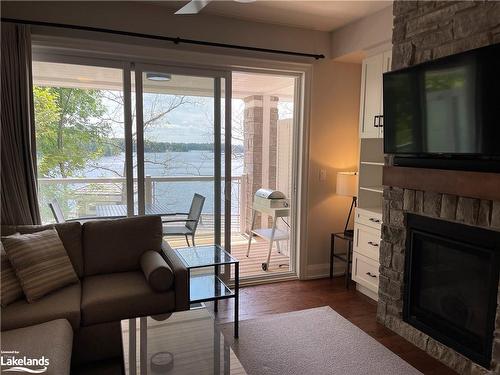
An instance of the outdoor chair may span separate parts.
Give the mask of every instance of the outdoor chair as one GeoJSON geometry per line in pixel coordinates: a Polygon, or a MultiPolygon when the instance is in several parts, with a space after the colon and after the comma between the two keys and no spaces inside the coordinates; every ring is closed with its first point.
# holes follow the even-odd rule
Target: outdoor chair
{"type": "Polygon", "coordinates": [[[57,223],[65,223],[66,221],[62,210],[57,200],[58,199],[52,199],[48,204],[52,212],[57,223]]]}
{"type": "Polygon", "coordinates": [[[191,246],[188,239],[188,236],[191,236],[193,246],[195,246],[195,235],[198,224],[200,220],[201,215],[205,200],[205,197],[199,194],[195,193],[192,200],[191,206],[189,212],[181,215],[187,215],[187,218],[175,219],[163,219],[163,235],[168,237],[169,236],[184,236],[186,240],[188,247],[191,246]],[[184,225],[168,225],[172,223],[184,223],[184,225]]]}

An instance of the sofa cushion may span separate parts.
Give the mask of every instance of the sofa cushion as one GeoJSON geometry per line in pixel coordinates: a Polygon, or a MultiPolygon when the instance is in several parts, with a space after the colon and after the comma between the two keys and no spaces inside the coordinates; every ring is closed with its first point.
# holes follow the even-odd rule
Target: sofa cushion
{"type": "Polygon", "coordinates": [[[23,291],[21,285],[9,260],[4,250],[3,246],[0,242],[0,259],[1,281],[0,280],[1,293],[0,298],[1,306],[4,307],[13,302],[20,299],[24,297],[23,291]]]}
{"type": "Polygon", "coordinates": [[[30,303],[23,299],[15,302],[2,309],[1,330],[8,330],[23,327],[61,318],[67,319],[75,330],[79,328],[80,322],[81,284],[77,283],[51,293],[45,296],[36,302],[30,303]]]}
{"type": "Polygon", "coordinates": [[[21,284],[21,286],[28,301],[32,302],[51,292],[64,287],[70,284],[78,282],[78,278],[62,242],[59,237],[58,232],[54,229],[47,229],[47,230],[35,233],[4,237],[2,241],[9,259],[21,284]]]}
{"type": "Polygon", "coordinates": [[[159,253],[154,251],[146,251],[141,257],[141,267],[145,277],[152,289],[158,292],[168,291],[172,286],[174,279],[174,275],[172,270],[170,267],[159,253]]]}
{"type": "Polygon", "coordinates": [[[83,277],[83,268],[84,266],[82,248],[82,225],[78,222],[68,222],[66,223],[43,225],[20,225],[16,226],[10,225],[3,225],[1,229],[2,231],[2,235],[9,235],[18,232],[21,234],[33,233],[54,228],[56,229],[76,272],[79,277],[83,277]]]}
{"type": "MultiPolygon", "coordinates": [[[[20,353],[14,355],[15,359],[20,359],[24,357],[35,359],[43,358],[48,360],[47,369],[43,374],[50,374],[55,375],[70,374],[71,355],[73,340],[73,332],[68,321],[64,319],[58,319],[27,327],[2,332],[2,351],[17,351],[20,353]]],[[[23,366],[33,370],[40,369],[45,366],[23,366]]],[[[8,355],[2,353],[2,362],[7,361],[8,355]]],[[[15,366],[2,366],[2,374],[6,369],[15,366]]]]}
{"type": "Polygon", "coordinates": [[[140,258],[143,253],[148,250],[160,251],[162,240],[162,225],[160,216],[144,216],[138,217],[121,219],[92,221],[83,224],[83,247],[85,270],[85,275],[87,276],[117,272],[135,271],[140,269],[140,258]]]}
{"type": "Polygon", "coordinates": [[[87,326],[93,324],[108,322],[135,317],[158,314],[173,311],[175,307],[175,298],[173,290],[165,292],[159,293],[152,290],[142,272],[143,271],[131,271],[133,272],[114,273],[110,274],[90,276],[83,279],[82,300],[82,325],[87,326]]]}

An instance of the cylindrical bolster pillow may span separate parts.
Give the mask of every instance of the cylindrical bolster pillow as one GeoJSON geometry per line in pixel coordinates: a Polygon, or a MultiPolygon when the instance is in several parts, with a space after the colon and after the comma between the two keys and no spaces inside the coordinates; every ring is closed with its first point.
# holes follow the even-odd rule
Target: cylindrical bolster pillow
{"type": "Polygon", "coordinates": [[[159,253],[151,250],[142,254],[140,261],[142,269],[146,279],[154,291],[161,292],[169,290],[172,286],[174,280],[174,276],[173,272],[169,266],[159,253]]]}

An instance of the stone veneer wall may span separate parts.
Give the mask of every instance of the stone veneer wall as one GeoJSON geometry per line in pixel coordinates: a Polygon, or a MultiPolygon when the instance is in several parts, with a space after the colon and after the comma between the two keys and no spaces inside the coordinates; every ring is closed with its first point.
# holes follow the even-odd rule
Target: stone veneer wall
{"type": "MultiPolygon", "coordinates": [[[[380,250],[380,265],[379,298],[377,316],[378,320],[420,348],[449,366],[461,374],[500,374],[500,307],[497,308],[496,326],[491,367],[489,371],[406,323],[402,319],[406,228],[405,213],[410,212],[441,219],[500,231],[500,202],[496,202],[453,196],[436,192],[408,190],[395,187],[384,187],[382,239],[380,250]]],[[[461,2],[449,1],[398,1],[394,2],[393,52],[392,69],[397,69],[433,59],[500,42],[500,2],[468,1],[461,2]]],[[[392,165],[391,155],[386,155],[386,165],[392,165]]],[[[500,292],[497,301],[500,305],[500,292]]]]}

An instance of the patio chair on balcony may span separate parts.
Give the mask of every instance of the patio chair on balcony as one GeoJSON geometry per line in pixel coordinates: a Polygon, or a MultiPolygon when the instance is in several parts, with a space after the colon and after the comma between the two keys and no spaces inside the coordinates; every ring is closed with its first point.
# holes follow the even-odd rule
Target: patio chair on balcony
{"type": "Polygon", "coordinates": [[[48,203],[49,207],[51,210],[57,223],[63,223],[67,221],[64,216],[63,212],[57,200],[58,199],[53,199],[48,203]]]}
{"type": "Polygon", "coordinates": [[[198,224],[200,220],[201,215],[205,200],[205,197],[199,194],[194,194],[190,209],[187,214],[187,218],[179,219],[163,219],[163,235],[168,237],[169,236],[184,236],[186,240],[188,247],[191,246],[189,242],[188,236],[191,236],[193,246],[195,246],[195,235],[198,224]],[[172,223],[184,223],[184,225],[168,225],[172,223]]]}

